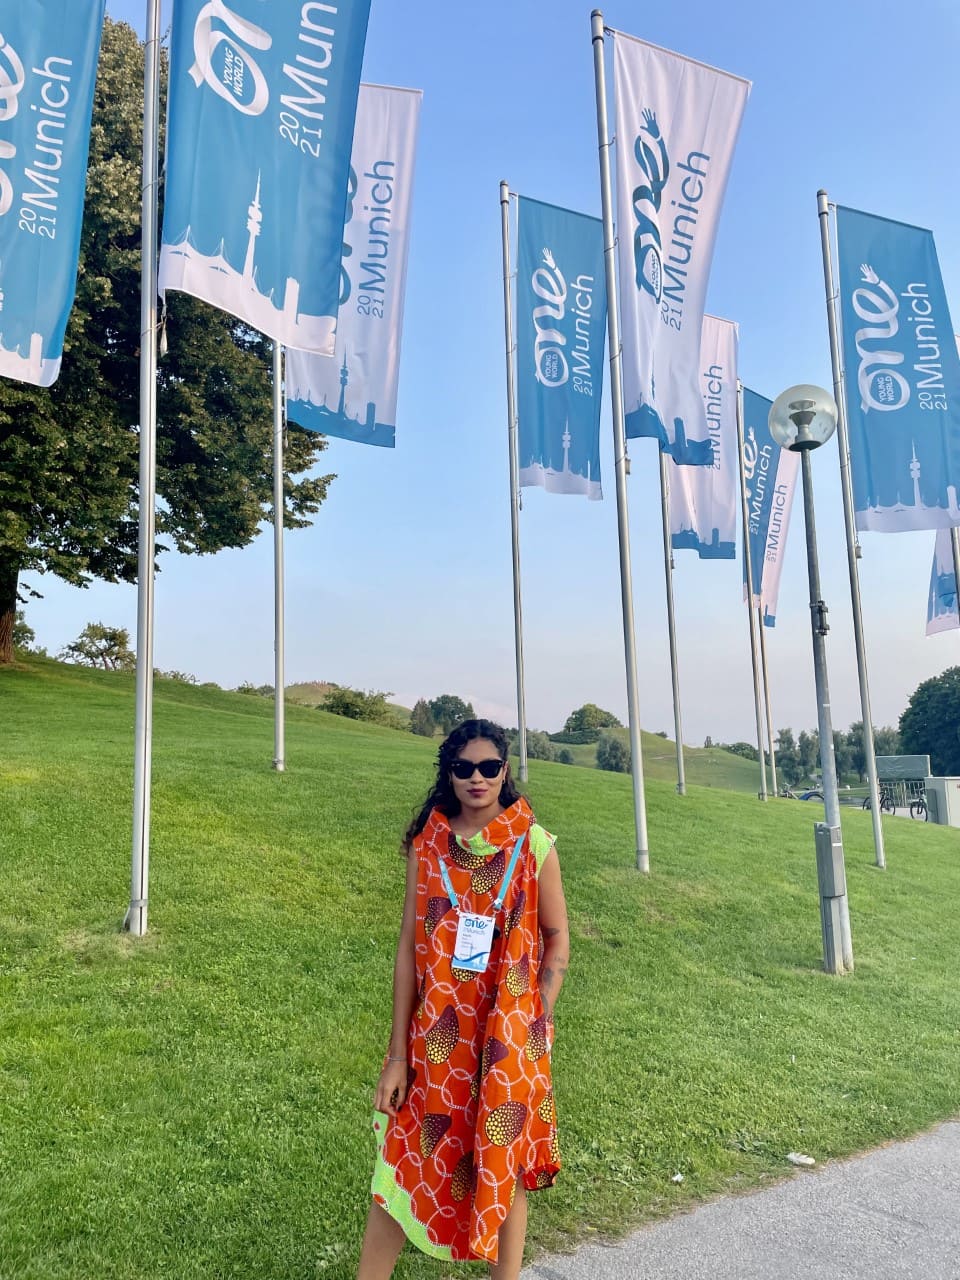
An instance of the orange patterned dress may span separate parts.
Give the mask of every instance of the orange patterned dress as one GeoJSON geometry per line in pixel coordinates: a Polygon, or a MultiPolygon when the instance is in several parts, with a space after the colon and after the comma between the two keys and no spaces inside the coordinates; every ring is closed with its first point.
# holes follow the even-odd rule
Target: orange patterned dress
{"type": "Polygon", "coordinates": [[[560,1166],[547,1027],[537,982],[541,947],[538,923],[538,874],[554,839],[535,823],[527,801],[520,799],[469,841],[455,836],[445,816],[435,809],[409,855],[418,858],[416,946],[417,1005],[408,1034],[409,1085],[407,1099],[394,1120],[378,1112],[374,1120],[380,1146],[372,1186],[373,1198],[403,1227],[408,1238],[425,1253],[445,1259],[497,1261],[499,1230],[512,1204],[518,1179],[531,1191],[552,1185],[560,1166]],[[440,867],[443,859],[461,910],[490,915],[515,846],[525,836],[496,925],[496,934],[486,971],[475,975],[452,965],[458,918],[445,889],[440,867]]]}

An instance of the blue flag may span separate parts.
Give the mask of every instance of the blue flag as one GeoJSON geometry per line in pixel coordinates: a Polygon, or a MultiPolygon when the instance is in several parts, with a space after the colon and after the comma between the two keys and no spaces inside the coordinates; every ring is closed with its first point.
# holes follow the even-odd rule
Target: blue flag
{"type": "Polygon", "coordinates": [[[51,386],[59,375],[64,335],[75,293],[82,222],[91,116],[105,0],[19,0],[3,7],[0,41],[0,375],[40,386],[51,386]]]}
{"type": "Polygon", "coordinates": [[[299,0],[179,0],[174,9],[160,290],[181,289],[224,309],[285,346],[332,356],[341,286],[341,264],[352,142],[370,0],[340,0],[336,3],[303,3],[299,0]]]}
{"type": "Polygon", "coordinates": [[[601,499],[599,428],[606,320],[602,225],[598,219],[522,197],[519,202],[517,282],[517,394],[520,485],[540,486],[551,492],[585,494],[592,499],[601,499]]]}
{"type": "Polygon", "coordinates": [[[940,528],[960,523],[960,367],[932,232],[838,206],[837,225],[846,404],[857,528],[868,530],[891,531],[940,528]]]}
{"type": "Polygon", "coordinates": [[[952,533],[950,529],[937,530],[928,598],[926,634],[930,635],[960,627],[960,611],[958,607],[957,583],[953,556],[952,533]]]}
{"type": "Polygon", "coordinates": [[[765,626],[774,627],[783,560],[799,465],[799,454],[780,448],[770,433],[768,423],[771,401],[745,388],[743,392],[744,470],[747,498],[752,577],[751,597],[755,605],[762,605],[765,626]]]}

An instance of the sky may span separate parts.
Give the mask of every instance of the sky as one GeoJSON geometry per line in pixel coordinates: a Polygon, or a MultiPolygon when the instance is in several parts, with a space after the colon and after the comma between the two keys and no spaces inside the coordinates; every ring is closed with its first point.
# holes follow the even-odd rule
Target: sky
{"type": "MultiPolygon", "coordinates": [[[[519,193],[599,216],[600,205],[589,5],[575,0],[489,0],[481,5],[452,5],[446,0],[373,0],[363,79],[423,89],[395,451],[332,439],[319,467],[338,476],[312,527],[286,535],[287,681],[320,680],[386,692],[405,705],[449,691],[471,701],[478,712],[516,724],[499,200],[500,178],[519,193]]],[[[955,325],[960,325],[960,237],[955,137],[960,113],[960,7],[952,0],[809,0],[802,6],[771,5],[768,0],[641,5],[621,0],[603,10],[606,24],[753,81],[722,214],[706,310],[739,322],[741,380],[768,398],[801,381],[832,386],[815,193],[824,186],[834,201],[933,229],[955,325]]],[[[528,725],[553,731],[586,700],[627,717],[609,397],[605,397],[601,434],[604,502],[524,489],[520,531],[528,725]]],[[[163,554],[157,582],[155,664],[228,686],[273,682],[273,546],[267,527],[251,547],[203,558],[163,554]]],[[[755,739],[747,618],[741,595],[739,562],[700,562],[692,552],[677,552],[675,584],[684,741],[755,739]]],[[[917,683],[960,661],[960,631],[924,637],[932,533],[865,534],[860,572],[875,724],[895,723],[917,683]]],[[[653,440],[630,443],[629,503],[642,724],[673,735],[657,461],[653,440]]],[[[832,625],[827,644],[835,728],[860,718],[836,444],[813,455],[823,592],[832,625]]],[[[795,507],[775,631],[767,632],[775,725],[812,728],[816,717],[801,505],[795,507]]],[[[92,620],[136,630],[136,589],[97,583],[83,591],[48,578],[30,580],[44,595],[26,608],[38,641],[54,654],[92,620]]],[[[146,0],[107,0],[110,14],[143,29],[146,0]]]]}

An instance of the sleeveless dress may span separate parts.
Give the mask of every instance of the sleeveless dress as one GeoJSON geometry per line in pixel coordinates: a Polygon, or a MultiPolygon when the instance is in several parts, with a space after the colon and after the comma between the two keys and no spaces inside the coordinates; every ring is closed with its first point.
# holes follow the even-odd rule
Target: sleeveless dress
{"type": "Polygon", "coordinates": [[[497,1261],[499,1230],[511,1207],[518,1178],[529,1191],[553,1185],[560,1163],[547,1027],[538,987],[541,946],[538,923],[538,874],[555,839],[535,823],[527,801],[520,799],[469,841],[455,836],[446,817],[435,809],[410,852],[417,860],[415,967],[418,997],[408,1036],[409,1087],[406,1100],[395,1119],[378,1112],[373,1119],[379,1147],[372,1186],[373,1198],[402,1226],[409,1240],[424,1253],[443,1259],[497,1261]],[[490,915],[515,846],[526,835],[496,923],[496,934],[486,971],[475,975],[452,965],[458,918],[444,886],[440,868],[443,860],[461,910],[490,915]]]}

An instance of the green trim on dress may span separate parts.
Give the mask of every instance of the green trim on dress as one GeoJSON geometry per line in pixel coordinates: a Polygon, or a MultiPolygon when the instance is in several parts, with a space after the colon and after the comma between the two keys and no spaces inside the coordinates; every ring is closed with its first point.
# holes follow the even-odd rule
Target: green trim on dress
{"type": "MultiPolygon", "coordinates": [[[[543,865],[557,838],[544,829],[541,825],[534,823],[529,828],[528,843],[536,861],[536,873],[538,878],[543,865]]],[[[475,855],[490,858],[500,851],[483,839],[482,831],[469,838],[455,836],[459,845],[475,855]]]]}
{"type": "Polygon", "coordinates": [[[423,1253],[438,1259],[449,1261],[454,1261],[451,1247],[434,1244],[429,1238],[426,1227],[414,1216],[409,1195],[396,1181],[396,1170],[384,1159],[383,1150],[389,1116],[384,1113],[374,1112],[374,1127],[377,1133],[377,1155],[370,1191],[392,1219],[400,1225],[410,1243],[423,1253]]]}

